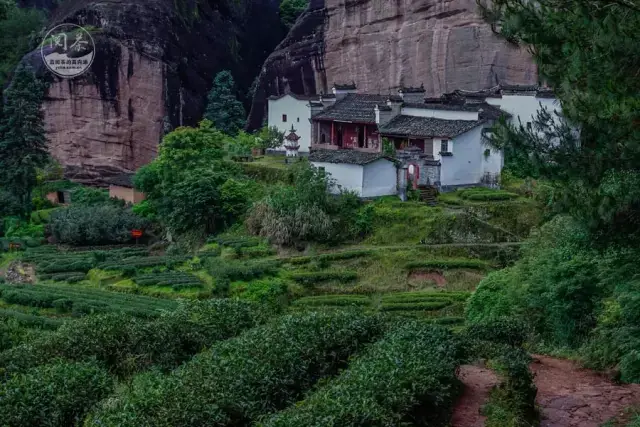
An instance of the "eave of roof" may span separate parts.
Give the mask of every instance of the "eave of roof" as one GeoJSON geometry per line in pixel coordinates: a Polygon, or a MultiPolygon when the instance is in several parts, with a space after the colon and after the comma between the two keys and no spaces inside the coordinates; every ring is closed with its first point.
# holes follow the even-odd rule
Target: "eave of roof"
{"type": "Polygon", "coordinates": [[[283,98],[287,96],[291,96],[293,98],[297,100],[304,101],[318,101],[319,99],[319,95],[299,95],[292,93],[286,93],[284,94],[271,96],[267,98],[270,100],[278,100],[283,98]]]}
{"type": "Polygon", "coordinates": [[[362,165],[369,164],[382,159],[395,163],[395,159],[390,158],[380,153],[373,153],[347,149],[335,150],[328,150],[320,149],[318,150],[312,150],[309,155],[308,159],[310,162],[323,163],[362,165]]]}
{"type": "Polygon", "coordinates": [[[449,120],[434,118],[399,115],[383,126],[378,129],[381,135],[389,135],[407,137],[432,138],[437,137],[454,138],[475,128],[486,122],[486,119],[474,120],[449,120]]]}

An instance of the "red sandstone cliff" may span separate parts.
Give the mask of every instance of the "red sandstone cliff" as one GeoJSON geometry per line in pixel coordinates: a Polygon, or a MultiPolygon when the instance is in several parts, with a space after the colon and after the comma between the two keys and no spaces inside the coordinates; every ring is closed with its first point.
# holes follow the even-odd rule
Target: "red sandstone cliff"
{"type": "Polygon", "coordinates": [[[300,18],[288,36],[268,59],[263,67],[250,116],[249,127],[258,127],[264,116],[266,97],[290,91],[299,94],[310,94],[330,91],[333,83],[356,83],[359,91],[374,93],[394,93],[401,86],[424,86],[428,96],[435,96],[457,89],[481,89],[500,84],[537,84],[537,69],[526,51],[512,46],[492,33],[490,26],[483,22],[474,0],[312,0],[310,7],[300,18]]]}

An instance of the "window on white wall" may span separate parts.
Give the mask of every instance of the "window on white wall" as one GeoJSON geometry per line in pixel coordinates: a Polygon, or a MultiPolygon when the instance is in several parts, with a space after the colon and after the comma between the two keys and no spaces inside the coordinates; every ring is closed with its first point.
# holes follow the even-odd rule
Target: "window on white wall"
{"type": "Polygon", "coordinates": [[[288,115],[284,114],[282,116],[282,122],[287,122],[287,116],[288,115]]]}
{"type": "Polygon", "coordinates": [[[298,116],[297,121],[298,122],[300,122],[300,118],[298,116]]]}
{"type": "Polygon", "coordinates": [[[449,140],[444,139],[442,140],[441,141],[441,152],[446,153],[444,152],[449,152],[449,140]]]}

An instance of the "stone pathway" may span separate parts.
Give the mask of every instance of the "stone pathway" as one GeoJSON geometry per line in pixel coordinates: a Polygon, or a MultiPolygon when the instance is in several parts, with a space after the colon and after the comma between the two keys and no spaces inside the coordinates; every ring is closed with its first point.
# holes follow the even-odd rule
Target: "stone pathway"
{"type": "Polygon", "coordinates": [[[534,355],[534,361],[531,365],[531,369],[535,376],[535,382],[538,389],[537,402],[541,410],[541,427],[597,427],[614,417],[622,415],[625,408],[636,405],[640,405],[640,384],[624,385],[615,384],[602,375],[592,371],[580,368],[575,362],[544,356],[534,355]]]}

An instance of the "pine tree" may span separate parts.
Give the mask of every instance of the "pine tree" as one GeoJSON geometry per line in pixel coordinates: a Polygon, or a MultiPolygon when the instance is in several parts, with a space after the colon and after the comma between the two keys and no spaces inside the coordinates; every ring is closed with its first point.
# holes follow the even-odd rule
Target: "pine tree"
{"type": "Polygon", "coordinates": [[[44,116],[41,106],[46,89],[46,85],[36,77],[32,69],[22,65],[15,72],[12,83],[5,92],[6,100],[3,110],[3,115],[0,121],[0,187],[12,194],[20,203],[21,213],[26,216],[31,212],[31,193],[37,182],[37,169],[45,166],[49,158],[47,150],[44,128],[44,116]]]}
{"type": "Polygon", "coordinates": [[[208,95],[207,103],[207,107],[205,111],[204,118],[210,120],[213,124],[215,128],[229,135],[235,136],[238,131],[244,127],[246,114],[241,102],[239,102],[234,94],[235,88],[234,80],[230,72],[225,70],[218,73],[214,80],[213,86],[208,95]]]}
{"type": "Polygon", "coordinates": [[[552,182],[555,187],[555,204],[558,209],[573,216],[591,229],[595,237],[607,241],[613,239],[621,243],[638,242],[640,238],[640,81],[640,6],[636,0],[540,0],[533,2],[521,0],[480,0],[480,4],[493,29],[513,42],[528,48],[538,65],[541,78],[553,88],[561,103],[566,122],[558,123],[545,113],[538,116],[531,131],[520,126],[507,126],[497,129],[497,142],[530,162],[524,174],[534,173],[552,182]],[[572,132],[570,128],[577,128],[580,132],[572,132]]]}

